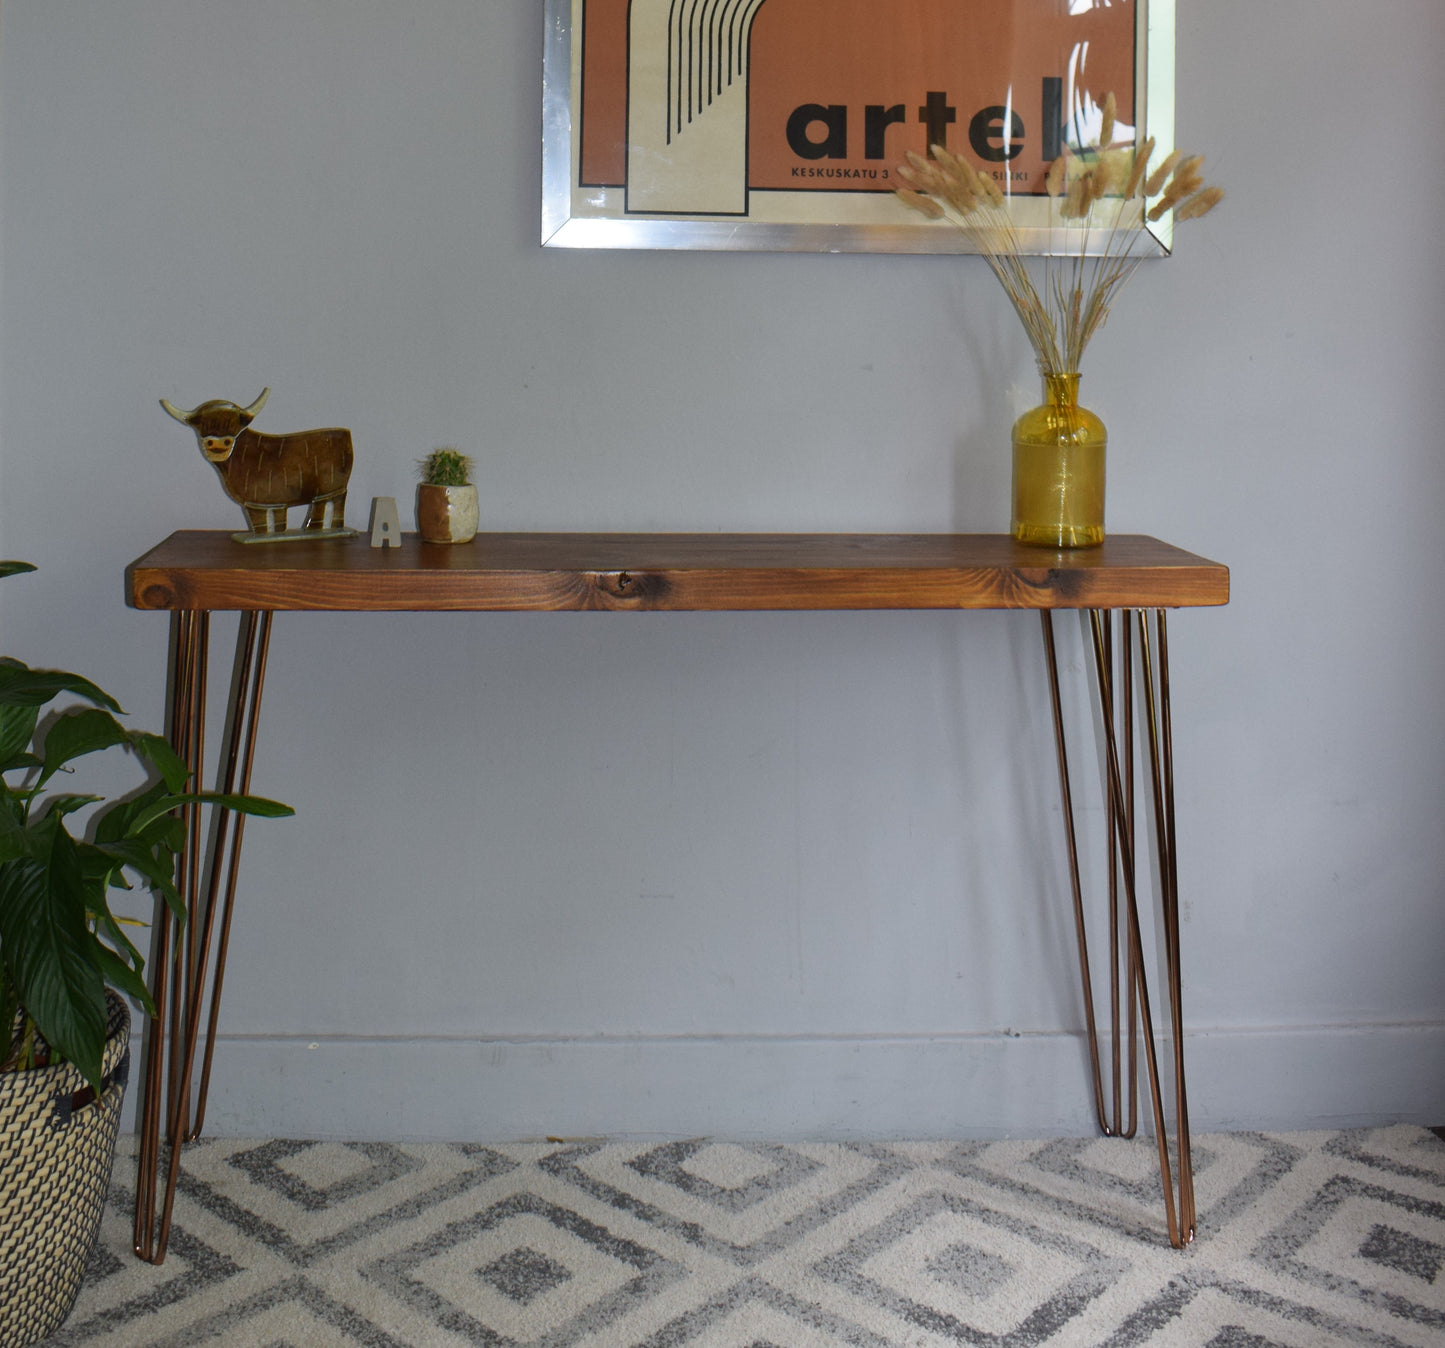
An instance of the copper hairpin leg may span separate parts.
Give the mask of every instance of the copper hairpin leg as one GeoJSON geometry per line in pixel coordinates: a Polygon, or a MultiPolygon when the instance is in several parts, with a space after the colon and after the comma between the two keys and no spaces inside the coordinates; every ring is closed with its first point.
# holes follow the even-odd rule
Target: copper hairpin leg
{"type": "MultiPolygon", "coordinates": [[[[169,1238],[182,1142],[198,1138],[204,1121],[245,817],[217,808],[208,812],[194,804],[185,811],[187,841],[177,881],[188,915],[182,931],[165,904],[159,904],[152,985],[156,1014],[149,1023],[140,1138],[133,1249],[139,1258],[157,1264],[163,1262],[169,1238]],[[162,1154],[161,1123],[164,1111],[168,1154],[163,1195],[158,1193],[162,1154]],[[193,1091],[203,1018],[206,1028],[198,1089],[193,1091]],[[219,913],[219,947],[212,959],[219,913]]],[[[249,792],[272,613],[250,611],[241,615],[219,786],[221,792],[249,792]]],[[[205,611],[179,611],[173,616],[170,683],[172,743],[190,768],[193,784],[203,783],[210,614],[205,611]]]]}
{"type": "MultiPolygon", "coordinates": [[[[1176,1105],[1177,1190],[1172,1173],[1136,895],[1132,634],[1125,614],[1119,660],[1115,661],[1112,614],[1090,611],[1105,755],[1109,851],[1111,1114],[1106,1106],[1051,612],[1040,611],[1046,651],[1095,1102],[1100,1128],[1107,1135],[1133,1136],[1136,1126],[1138,1025],[1142,1033],[1170,1240],[1178,1248],[1195,1236],[1195,1211],[1184,1064],[1166,613],[1156,611],[1157,661],[1151,653],[1147,615],[1136,614],[1160,880],[1160,896],[1176,1105]]],[[[202,849],[203,810],[193,805],[186,812],[187,846],[177,881],[189,915],[183,933],[164,904],[159,905],[152,988],[157,1013],[149,1023],[137,1181],[133,1251],[142,1259],[159,1265],[167,1252],[182,1142],[199,1137],[205,1112],[245,817],[213,811],[208,848],[202,849]],[[168,1157],[164,1193],[159,1195],[162,1110],[167,1118],[168,1157]],[[205,1046],[192,1120],[192,1089],[203,1014],[206,1022],[205,1046]],[[212,948],[218,910],[221,932],[212,970],[212,948]]],[[[203,780],[210,613],[198,610],[173,614],[170,679],[172,741],[199,783],[203,780]]],[[[248,792],[273,614],[247,611],[241,618],[220,790],[248,792]]]]}
{"type": "Polygon", "coordinates": [[[1137,612],[1140,679],[1159,871],[1159,893],[1176,1110],[1175,1163],[1171,1160],[1137,901],[1134,781],[1135,672],[1130,614],[1124,613],[1117,643],[1112,613],[1089,611],[1104,757],[1108,852],[1109,967],[1112,1114],[1106,1107],[1063,716],[1051,612],[1041,610],[1059,769],[1061,793],[1096,1110],[1104,1135],[1133,1136],[1136,1127],[1137,1047],[1142,1037],[1170,1242],[1178,1248],[1193,1240],[1196,1222],[1184,1063],[1172,752],[1166,618],[1164,610],[1154,612],[1155,648],[1151,649],[1148,614],[1137,612]],[[1121,1000],[1126,1004],[1121,1032],[1121,1000]],[[1121,1106],[1127,1096],[1127,1120],[1121,1106]]]}

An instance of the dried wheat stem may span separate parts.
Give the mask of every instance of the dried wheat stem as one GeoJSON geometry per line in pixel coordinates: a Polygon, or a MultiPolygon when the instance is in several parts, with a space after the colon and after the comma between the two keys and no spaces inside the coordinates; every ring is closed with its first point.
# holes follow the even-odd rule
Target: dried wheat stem
{"type": "Polygon", "coordinates": [[[1152,137],[1136,147],[1112,147],[1117,111],[1112,93],[1105,100],[1099,147],[1081,157],[1066,148],[1049,167],[1045,180],[1051,240],[1061,230],[1073,245],[1067,252],[1025,259],[1006,194],[993,177],[939,145],[927,157],[911,151],[897,171],[903,186],[895,193],[905,205],[933,219],[945,218],[970,240],[998,279],[1021,322],[1043,375],[1077,372],[1089,342],[1106,321],[1113,304],[1142,261],[1141,242],[1149,237],[1144,224],[1174,210],[1176,222],[1200,217],[1222,200],[1223,190],[1202,185],[1202,156],[1187,156],[1175,149],[1151,173],[1148,169],[1156,145],[1152,137]],[[1094,226],[1105,232],[1096,249],[1094,226]]]}

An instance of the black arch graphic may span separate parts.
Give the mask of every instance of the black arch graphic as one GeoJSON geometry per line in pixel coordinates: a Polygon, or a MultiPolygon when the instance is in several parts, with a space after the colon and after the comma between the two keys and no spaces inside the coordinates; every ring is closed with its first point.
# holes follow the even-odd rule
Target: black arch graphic
{"type": "Polygon", "coordinates": [[[667,144],[736,82],[747,79],[749,46],[754,21],[765,0],[671,0],[668,13],[665,120],[667,144]]]}

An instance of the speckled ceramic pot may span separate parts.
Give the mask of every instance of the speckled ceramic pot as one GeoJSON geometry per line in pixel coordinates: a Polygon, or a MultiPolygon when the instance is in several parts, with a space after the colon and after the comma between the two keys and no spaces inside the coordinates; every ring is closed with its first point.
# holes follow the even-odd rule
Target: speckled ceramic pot
{"type": "Polygon", "coordinates": [[[465,543],[471,541],[477,532],[479,516],[478,495],[476,485],[442,486],[422,483],[418,485],[416,510],[418,531],[424,541],[432,543],[465,543]]]}

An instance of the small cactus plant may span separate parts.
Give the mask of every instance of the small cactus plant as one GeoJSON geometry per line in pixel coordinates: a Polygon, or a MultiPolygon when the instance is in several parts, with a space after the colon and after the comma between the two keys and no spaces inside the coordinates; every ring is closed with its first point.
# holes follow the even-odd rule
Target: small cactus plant
{"type": "Polygon", "coordinates": [[[423,484],[441,486],[469,486],[472,460],[455,447],[438,447],[418,462],[423,484]]]}
{"type": "Polygon", "coordinates": [[[468,543],[475,537],[478,521],[477,489],[470,481],[471,459],[455,447],[439,447],[418,462],[422,481],[417,489],[417,512],[418,532],[426,543],[468,543]]]}

